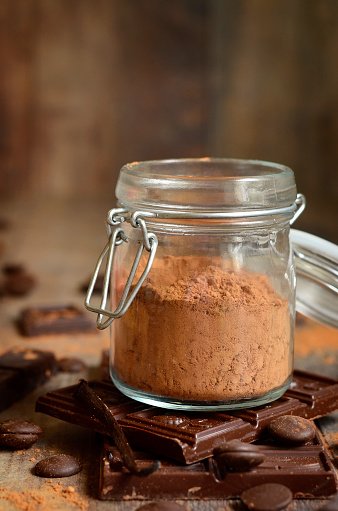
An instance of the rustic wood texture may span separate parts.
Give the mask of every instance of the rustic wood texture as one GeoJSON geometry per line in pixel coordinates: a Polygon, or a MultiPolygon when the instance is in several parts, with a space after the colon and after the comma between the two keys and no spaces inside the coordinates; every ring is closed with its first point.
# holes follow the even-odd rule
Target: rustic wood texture
{"type": "Polygon", "coordinates": [[[216,2],[213,13],[212,76],[213,85],[211,95],[209,152],[223,156],[230,154],[238,157],[263,159],[283,163],[294,169],[299,190],[306,195],[308,202],[306,211],[297,223],[297,227],[337,240],[336,222],[338,197],[338,146],[336,142],[338,133],[338,68],[336,64],[338,47],[338,3],[333,0],[286,0],[272,2],[268,0],[240,0],[236,2],[216,2]]]}
{"type": "Polygon", "coordinates": [[[119,168],[127,161],[161,158],[207,155],[263,159],[289,164],[295,171],[299,190],[307,196],[308,208],[296,225],[337,242],[336,213],[338,198],[338,68],[336,61],[338,46],[338,3],[334,0],[149,0],[2,0],[0,11],[0,196],[23,194],[68,196],[111,197],[119,168]]]}
{"type": "Polygon", "coordinates": [[[87,0],[30,0],[31,6],[23,10],[29,13],[17,26],[13,4],[19,9],[22,2],[5,0],[1,23],[6,27],[2,49],[5,58],[0,61],[0,74],[9,73],[9,80],[24,91],[12,90],[10,86],[0,87],[0,105],[4,105],[2,116],[9,131],[7,135],[8,141],[0,154],[1,186],[3,194],[28,189],[34,194],[48,193],[64,196],[70,195],[113,196],[114,183],[119,169],[126,161],[184,156],[198,156],[205,151],[206,129],[206,100],[207,6],[204,0],[184,1],[169,1],[101,0],[94,2],[87,0]],[[22,41],[27,39],[30,50],[26,59],[19,55],[22,41]],[[21,57],[24,68],[22,72],[18,62],[21,57]],[[8,60],[14,69],[8,69],[8,60]]]}
{"type": "MultiPolygon", "coordinates": [[[[0,414],[0,420],[12,417],[25,417],[41,425],[45,432],[40,441],[27,451],[13,452],[0,451],[0,509],[4,511],[109,511],[133,511],[140,506],[140,502],[104,502],[96,499],[98,445],[96,436],[91,432],[34,412],[36,398],[47,391],[74,383],[81,377],[93,378],[99,376],[98,368],[102,350],[108,347],[109,331],[86,334],[58,335],[22,338],[14,325],[21,309],[28,305],[71,303],[82,305],[84,296],[78,289],[91,273],[98,255],[106,239],[103,221],[108,205],[103,201],[88,201],[69,199],[32,198],[3,201],[0,216],[5,213],[10,223],[7,229],[0,232],[0,240],[4,242],[4,251],[0,259],[0,266],[6,262],[22,262],[38,279],[38,285],[31,295],[23,298],[1,298],[0,311],[0,352],[14,346],[27,347],[54,351],[58,357],[78,356],[89,364],[88,372],[75,375],[60,374],[53,378],[44,386],[0,414]],[[85,467],[80,474],[67,478],[50,481],[36,477],[31,472],[36,462],[48,455],[61,452],[79,456],[85,467]]],[[[299,350],[295,366],[308,367],[322,374],[338,375],[337,352],[333,341],[325,350],[322,341],[299,350]]],[[[244,507],[238,501],[189,501],[186,508],[193,511],[216,511],[220,509],[244,511],[244,507]]],[[[320,421],[333,451],[337,449],[338,414],[332,414],[320,421]]],[[[314,511],[319,509],[323,501],[296,500],[287,511],[314,511]]],[[[303,327],[303,337],[308,326],[303,327]]]]}

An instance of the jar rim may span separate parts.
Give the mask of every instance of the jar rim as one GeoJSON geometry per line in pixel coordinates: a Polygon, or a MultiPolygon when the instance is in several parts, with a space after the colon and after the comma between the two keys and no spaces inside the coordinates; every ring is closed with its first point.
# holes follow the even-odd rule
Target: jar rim
{"type": "MultiPolygon", "coordinates": [[[[289,173],[293,173],[289,167],[282,164],[268,161],[252,159],[229,158],[211,157],[203,157],[199,158],[180,158],[153,160],[137,161],[127,163],[120,169],[132,175],[139,176],[139,172],[142,171],[145,178],[148,170],[148,176],[166,178],[170,180],[177,179],[185,179],[189,180],[196,179],[208,179],[211,177],[216,180],[229,179],[251,179],[249,178],[259,179],[260,175],[256,173],[260,170],[267,175],[272,174],[289,173]],[[173,173],[169,174],[164,174],[161,170],[170,166],[171,168],[178,167],[181,171],[184,170],[182,166],[198,165],[209,166],[208,171],[214,171],[219,169],[213,167],[226,164],[233,164],[237,166],[239,171],[241,164],[247,171],[250,165],[257,172],[246,175],[234,175],[220,174],[211,176],[209,175],[193,175],[184,173],[175,175],[173,173]],[[153,172],[155,167],[158,172],[153,172]]],[[[229,168],[222,168],[223,172],[229,169],[229,168]]]]}
{"type": "Polygon", "coordinates": [[[116,188],[116,195],[119,203],[128,208],[149,210],[158,209],[191,211],[195,209],[209,211],[220,211],[236,209],[259,209],[288,207],[293,204],[297,194],[294,173],[289,167],[276,163],[260,160],[250,160],[230,158],[216,158],[205,157],[199,158],[169,159],[127,163],[121,169],[116,188]]]}

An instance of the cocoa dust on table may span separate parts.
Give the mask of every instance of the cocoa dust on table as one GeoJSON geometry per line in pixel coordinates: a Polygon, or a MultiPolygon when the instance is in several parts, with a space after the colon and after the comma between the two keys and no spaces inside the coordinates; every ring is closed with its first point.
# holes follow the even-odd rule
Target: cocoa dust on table
{"type": "Polygon", "coordinates": [[[87,511],[89,504],[88,500],[78,494],[78,493],[73,486],[64,486],[58,482],[47,482],[42,488],[22,491],[17,491],[4,488],[0,488],[0,504],[2,499],[15,506],[20,511],[47,511],[60,509],[60,497],[64,503],[68,503],[74,508],[80,511],[87,511]]]}
{"type": "Polygon", "coordinates": [[[266,276],[248,271],[235,272],[206,262],[205,258],[194,258],[193,265],[190,257],[169,257],[161,259],[162,264],[154,267],[125,316],[115,322],[114,367],[119,378],[134,387],[153,393],[176,398],[198,400],[233,400],[259,396],[284,384],[291,373],[290,343],[291,329],[288,301],[277,294],[266,276]]]}

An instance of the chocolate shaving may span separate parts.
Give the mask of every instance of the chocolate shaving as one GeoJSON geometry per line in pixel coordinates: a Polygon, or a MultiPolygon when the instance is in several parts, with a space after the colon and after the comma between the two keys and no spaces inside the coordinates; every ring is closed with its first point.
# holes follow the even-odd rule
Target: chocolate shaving
{"type": "Polygon", "coordinates": [[[86,405],[93,414],[96,414],[99,420],[108,427],[119,451],[123,462],[125,466],[131,473],[144,476],[155,472],[160,466],[160,462],[158,461],[151,462],[149,466],[140,468],[137,464],[134,454],[130,446],[122,429],[119,425],[117,421],[101,398],[93,391],[85,380],[80,380],[80,382],[74,393],[74,397],[86,405]]]}

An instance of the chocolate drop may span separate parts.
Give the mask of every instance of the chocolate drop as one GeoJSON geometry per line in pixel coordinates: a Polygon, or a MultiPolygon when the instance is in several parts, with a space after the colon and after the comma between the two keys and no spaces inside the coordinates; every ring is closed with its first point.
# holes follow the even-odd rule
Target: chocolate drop
{"type": "Polygon", "coordinates": [[[311,421],[302,417],[290,415],[284,415],[272,420],[268,428],[270,434],[277,440],[285,444],[296,445],[304,444],[314,439],[315,435],[315,427],[311,421]]]}
{"type": "Polygon", "coordinates": [[[53,478],[58,478],[71,476],[81,471],[81,465],[79,461],[72,456],[63,454],[55,455],[43,459],[35,465],[34,474],[40,477],[53,478]]]}
{"type": "Polygon", "coordinates": [[[247,507],[249,509],[253,511],[280,511],[286,508],[292,500],[292,493],[289,488],[283,485],[275,483],[266,483],[250,488],[242,493],[241,498],[243,502],[247,507]]]}

